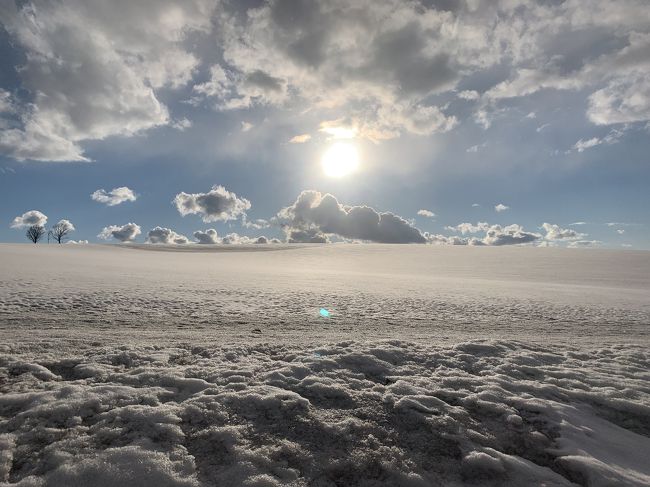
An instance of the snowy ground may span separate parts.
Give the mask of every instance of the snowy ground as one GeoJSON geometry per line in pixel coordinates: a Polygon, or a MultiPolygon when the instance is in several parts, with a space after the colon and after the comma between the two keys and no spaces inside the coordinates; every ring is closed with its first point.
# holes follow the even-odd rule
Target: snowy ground
{"type": "Polygon", "coordinates": [[[102,246],[0,245],[0,485],[41,486],[150,486],[547,485],[650,485],[650,339],[650,253],[559,249],[357,245],[156,248],[102,246]],[[320,306],[332,311],[329,320],[318,316],[320,306]]]}

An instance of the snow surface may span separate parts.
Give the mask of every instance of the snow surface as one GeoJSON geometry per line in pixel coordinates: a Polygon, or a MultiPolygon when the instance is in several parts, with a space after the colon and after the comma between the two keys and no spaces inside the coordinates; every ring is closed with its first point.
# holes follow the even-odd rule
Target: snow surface
{"type": "Polygon", "coordinates": [[[592,250],[368,245],[194,247],[0,245],[0,485],[39,486],[245,486],[614,485],[650,485],[650,351],[650,252],[592,250]],[[321,306],[331,312],[330,319],[319,316],[321,306]]]}

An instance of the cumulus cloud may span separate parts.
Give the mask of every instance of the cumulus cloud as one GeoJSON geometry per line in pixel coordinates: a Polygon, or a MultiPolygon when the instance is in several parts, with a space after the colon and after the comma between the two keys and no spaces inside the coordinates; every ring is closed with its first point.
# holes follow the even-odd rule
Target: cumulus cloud
{"type": "Polygon", "coordinates": [[[204,231],[195,231],[193,234],[199,244],[215,244],[219,242],[218,237],[217,231],[214,229],[208,229],[204,231]]]}
{"type": "Polygon", "coordinates": [[[502,212],[508,210],[510,207],[501,203],[500,203],[496,205],[495,206],[494,208],[496,212],[502,212]]]}
{"type": "Polygon", "coordinates": [[[227,245],[247,244],[252,243],[252,239],[246,236],[242,236],[235,232],[233,232],[228,234],[221,239],[221,243],[227,245]]]}
{"type": "Polygon", "coordinates": [[[578,240],[582,239],[588,235],[578,232],[572,229],[566,229],[562,228],[555,224],[545,223],[544,222],[542,226],[546,233],[544,238],[549,241],[564,240],[578,240]]]}
{"type": "Polygon", "coordinates": [[[525,231],[521,225],[515,224],[506,226],[496,225],[491,225],[485,222],[478,222],[477,224],[463,223],[453,226],[445,227],[449,230],[464,234],[474,234],[484,232],[484,238],[479,238],[473,237],[469,238],[453,237],[446,237],[438,235],[430,236],[431,243],[445,243],[457,245],[478,245],[499,246],[508,245],[527,244],[535,242],[541,239],[542,235],[532,232],[525,231]]]}
{"type": "Polygon", "coordinates": [[[106,240],[114,239],[123,242],[133,241],[141,232],[140,226],[134,223],[128,223],[121,226],[117,225],[113,225],[106,227],[98,234],[98,238],[106,240]]]}
{"type": "Polygon", "coordinates": [[[98,189],[91,194],[91,199],[98,202],[106,204],[108,206],[115,206],[127,201],[134,201],[138,198],[134,191],[129,188],[124,186],[115,188],[110,191],[107,191],[103,189],[98,189]]]}
{"type": "Polygon", "coordinates": [[[426,243],[426,238],[420,231],[403,218],[388,212],[378,212],[369,206],[342,206],[335,197],[329,193],[323,194],[313,190],[307,190],[302,192],[291,206],[282,209],[277,216],[277,220],[283,224],[288,240],[292,242],[327,242],[330,235],[348,239],[384,243],[426,243]]]}
{"type": "Polygon", "coordinates": [[[173,201],[177,209],[182,216],[193,214],[201,215],[203,222],[225,221],[233,220],[245,215],[246,210],[251,208],[250,202],[244,198],[239,198],[236,194],[225,189],[223,186],[215,185],[208,193],[196,193],[190,194],[183,192],[176,195],[173,201]]]}
{"type": "Polygon", "coordinates": [[[222,238],[219,238],[216,229],[209,229],[204,231],[197,231],[193,234],[196,239],[198,244],[223,244],[227,245],[248,244],[256,244],[279,243],[279,239],[273,239],[269,240],[266,236],[252,237],[244,236],[234,232],[228,234],[222,238]]]}
{"type": "Polygon", "coordinates": [[[485,244],[479,239],[477,238],[466,238],[454,235],[450,236],[441,235],[437,234],[427,234],[427,241],[432,244],[437,245],[469,245],[480,246],[485,244]]]}
{"type": "Polygon", "coordinates": [[[479,222],[475,225],[467,222],[465,223],[461,223],[455,226],[449,226],[445,227],[448,231],[459,232],[463,234],[471,234],[486,231],[490,228],[489,224],[485,222],[479,222]]]}
{"type": "Polygon", "coordinates": [[[315,228],[300,229],[290,228],[286,228],[287,238],[287,243],[329,243],[330,241],[328,237],[317,229],[315,228]]]}
{"type": "Polygon", "coordinates": [[[527,232],[526,233],[520,225],[515,224],[503,227],[499,225],[493,225],[486,231],[486,235],[482,240],[484,244],[496,246],[532,243],[540,239],[541,235],[537,233],[527,232]]]}
{"type": "Polygon", "coordinates": [[[428,218],[433,218],[437,215],[435,213],[429,210],[425,209],[421,209],[416,213],[420,216],[422,216],[428,218]]]}
{"type": "Polygon", "coordinates": [[[168,228],[158,226],[148,232],[146,242],[152,244],[178,244],[180,245],[190,243],[187,237],[183,236],[168,228]]]}
{"type": "Polygon", "coordinates": [[[183,87],[190,79],[200,60],[183,46],[183,41],[192,33],[210,30],[210,16],[216,2],[208,0],[190,0],[182,2],[171,0],[134,2],[123,0],[107,3],[100,0],[68,0],[61,2],[35,0],[28,2],[5,2],[0,10],[0,20],[13,42],[25,51],[25,61],[17,72],[23,86],[32,96],[18,105],[19,126],[0,132],[0,150],[19,160],[60,161],[88,161],[82,147],[83,141],[103,139],[113,135],[130,135],[170,122],[168,110],[158,98],[158,89],[183,87]]]}
{"type": "Polygon", "coordinates": [[[11,225],[12,228],[23,228],[28,227],[33,225],[44,226],[46,225],[48,217],[40,211],[36,210],[31,210],[26,212],[19,216],[15,217],[11,225]]]}

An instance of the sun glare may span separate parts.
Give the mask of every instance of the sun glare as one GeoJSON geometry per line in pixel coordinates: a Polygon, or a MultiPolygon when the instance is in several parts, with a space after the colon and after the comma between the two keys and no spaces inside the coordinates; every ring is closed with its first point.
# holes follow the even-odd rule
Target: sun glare
{"type": "Polygon", "coordinates": [[[346,176],[356,171],[359,164],[359,160],[357,148],[352,144],[348,143],[338,142],[329,147],[323,155],[321,161],[324,172],[328,177],[338,178],[346,176]]]}

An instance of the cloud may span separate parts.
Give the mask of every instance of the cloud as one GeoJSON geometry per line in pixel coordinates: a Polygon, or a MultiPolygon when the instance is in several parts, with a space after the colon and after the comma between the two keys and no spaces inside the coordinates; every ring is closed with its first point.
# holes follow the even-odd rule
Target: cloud
{"type": "Polygon", "coordinates": [[[279,240],[275,239],[269,240],[266,236],[253,237],[243,236],[234,232],[228,234],[222,238],[218,238],[217,231],[214,229],[209,229],[204,231],[197,231],[193,234],[199,244],[222,244],[227,245],[250,244],[256,244],[279,243],[279,240]]]}
{"type": "Polygon", "coordinates": [[[480,204],[476,203],[474,203],[471,205],[473,208],[480,207],[480,204]]]}
{"type": "Polygon", "coordinates": [[[566,240],[578,240],[583,239],[588,234],[580,233],[572,229],[566,229],[562,228],[555,224],[545,223],[544,222],[542,226],[546,233],[544,238],[549,241],[566,240]]]}
{"type": "Polygon", "coordinates": [[[623,235],[625,232],[625,230],[623,229],[617,229],[616,231],[619,235],[623,235]]]}
{"type": "Polygon", "coordinates": [[[311,135],[309,134],[301,134],[293,137],[289,140],[289,143],[294,144],[301,144],[305,143],[311,139],[311,135]]]}
{"type": "Polygon", "coordinates": [[[420,216],[428,218],[432,218],[436,217],[436,214],[433,212],[429,210],[423,209],[421,209],[417,211],[417,214],[420,216]]]}
{"type": "Polygon", "coordinates": [[[115,206],[127,201],[136,201],[137,197],[134,191],[129,188],[124,186],[115,188],[108,192],[103,189],[98,189],[91,194],[91,199],[98,202],[106,204],[108,206],[115,206]]]}
{"type": "Polygon", "coordinates": [[[437,245],[464,245],[481,246],[485,244],[479,239],[475,238],[467,238],[456,236],[449,236],[429,234],[427,236],[427,240],[430,244],[437,245]]]}
{"type": "Polygon", "coordinates": [[[221,239],[221,243],[226,245],[230,245],[247,244],[252,243],[252,239],[246,236],[242,236],[235,232],[233,232],[228,234],[221,239]]]}
{"type": "MultiPolygon", "coordinates": [[[[266,72],[259,69],[254,69],[249,72],[243,72],[227,69],[218,64],[212,66],[210,70],[210,79],[203,83],[195,85],[193,89],[196,95],[216,99],[215,107],[220,110],[238,109],[247,108],[257,105],[279,104],[288,98],[286,81],[275,77],[266,72]]],[[[200,102],[195,97],[194,102],[200,102]]]]}
{"type": "Polygon", "coordinates": [[[128,223],[122,226],[116,225],[112,225],[104,228],[96,237],[107,240],[112,238],[121,242],[126,242],[134,240],[141,232],[141,227],[134,223],[128,223]]]}
{"type": "Polygon", "coordinates": [[[35,0],[28,2],[5,2],[0,10],[0,19],[13,43],[25,52],[24,62],[17,71],[22,86],[30,96],[18,104],[19,126],[0,132],[0,150],[18,160],[59,161],[88,161],[81,144],[86,140],[99,140],[115,135],[129,136],[150,128],[170,123],[168,108],[158,99],[158,90],[179,88],[188,82],[199,63],[197,57],[183,47],[183,42],[190,34],[209,30],[211,13],[216,2],[205,0],[190,0],[182,2],[171,0],[133,2],[129,0],[118,0],[108,3],[97,0],[68,0],[64,2],[35,0]]]}
{"type": "Polygon", "coordinates": [[[593,93],[589,98],[589,106],[587,113],[589,120],[598,125],[603,125],[627,123],[646,121],[650,119],[650,73],[646,72],[627,79],[618,79],[611,82],[604,88],[593,93]]]}
{"type": "Polygon", "coordinates": [[[283,224],[289,241],[314,241],[327,242],[327,235],[332,235],[347,239],[384,243],[426,243],[426,238],[420,231],[403,218],[388,212],[378,212],[369,206],[345,206],[340,204],[334,196],[328,193],[324,194],[313,190],[307,190],[302,192],[291,206],[282,209],[277,216],[277,220],[283,224]]]}
{"type": "MultiPolygon", "coordinates": [[[[453,89],[460,78],[465,61],[475,64],[479,58],[465,55],[461,61],[456,40],[470,31],[465,25],[455,27],[457,20],[451,12],[393,0],[361,6],[353,3],[323,1],[291,1],[281,0],[260,4],[245,15],[230,13],[219,17],[217,28],[223,48],[223,61],[212,67],[209,80],[197,84],[194,89],[197,96],[207,98],[219,109],[236,109],[262,105],[284,105],[307,101],[318,116],[332,110],[357,123],[359,136],[376,140],[398,136],[402,132],[427,134],[450,130],[458,121],[431,102],[430,96],[453,89]]],[[[467,43],[462,50],[472,50],[472,43],[467,43]]]]}
{"type": "Polygon", "coordinates": [[[458,93],[458,98],[466,100],[476,100],[480,98],[480,94],[476,91],[472,90],[464,90],[458,93]]]}
{"type": "Polygon", "coordinates": [[[248,228],[258,229],[267,228],[270,226],[270,222],[264,219],[260,219],[250,220],[247,219],[246,215],[243,215],[241,223],[243,227],[248,228]]]}
{"type": "Polygon", "coordinates": [[[250,202],[244,198],[239,198],[236,194],[225,189],[223,186],[215,185],[208,193],[198,193],[190,194],[183,192],[176,195],[173,201],[177,209],[182,216],[193,214],[199,214],[204,222],[224,221],[233,220],[245,215],[246,210],[251,208],[250,202]]]}
{"type": "Polygon", "coordinates": [[[182,132],[189,128],[193,125],[192,121],[186,118],[182,118],[182,119],[172,121],[171,123],[171,127],[182,132]]]}
{"type": "Polygon", "coordinates": [[[11,225],[12,228],[23,228],[35,225],[41,226],[45,226],[47,222],[48,217],[40,211],[36,210],[31,210],[26,212],[19,216],[15,217],[11,225]]]}
{"type": "Polygon", "coordinates": [[[313,228],[301,229],[287,228],[287,243],[328,243],[330,242],[328,237],[317,229],[313,228]]]}
{"type": "Polygon", "coordinates": [[[87,240],[69,240],[65,242],[66,244],[79,245],[89,244],[89,241],[87,240]]]}
{"type": "Polygon", "coordinates": [[[568,247],[571,248],[583,248],[598,247],[603,245],[603,241],[593,240],[577,240],[579,241],[574,241],[569,243],[568,247]]]}
{"type": "Polygon", "coordinates": [[[219,243],[218,235],[216,229],[208,229],[204,231],[195,231],[193,234],[199,244],[215,244],[219,243]]]}
{"type": "Polygon", "coordinates": [[[639,226],[642,225],[638,223],[622,222],[608,222],[605,224],[609,227],[620,226],[639,226]]]}
{"type": "Polygon", "coordinates": [[[600,139],[599,139],[595,137],[590,139],[586,140],[581,139],[574,144],[573,149],[575,149],[579,152],[583,152],[585,150],[589,148],[594,147],[600,144],[600,139]]]}
{"type": "Polygon", "coordinates": [[[183,236],[168,228],[158,226],[148,232],[146,242],[150,244],[166,244],[179,245],[186,244],[190,243],[187,237],[183,236]]]}
{"type": "Polygon", "coordinates": [[[0,150],[14,158],[47,161],[87,161],[83,143],[113,136],[129,136],[166,124],[183,131],[191,122],[173,117],[163,100],[174,100],[180,89],[191,84],[192,104],[206,103],[220,110],[240,110],[262,106],[284,107],[301,114],[309,113],[311,123],[341,118],[356,128],[356,136],[378,141],[406,134],[426,135],[450,131],[459,124],[458,100],[479,101],[473,118],[486,129],[493,123],[506,98],[531,96],[543,90],[570,90],[585,101],[587,119],[598,126],[650,121],[650,28],[644,0],[630,0],[621,5],[603,0],[524,2],[455,2],[452,9],[445,2],[385,0],[354,2],[323,0],[241,2],[154,0],[104,2],[99,0],[33,0],[29,2],[4,1],[0,19],[22,65],[14,67],[21,89],[0,92],[0,112],[13,114],[0,120],[0,150]],[[463,88],[481,81],[477,90],[463,88]]]}
{"type": "Polygon", "coordinates": [[[255,125],[249,122],[243,121],[241,123],[241,131],[243,132],[247,132],[251,130],[254,126],[255,125]]]}
{"type": "Polygon", "coordinates": [[[459,232],[463,234],[463,235],[477,233],[487,231],[490,227],[489,223],[483,222],[479,222],[475,225],[468,223],[461,223],[455,226],[449,226],[445,227],[448,231],[459,232]]]}
{"type": "Polygon", "coordinates": [[[501,203],[500,203],[496,205],[495,206],[494,208],[496,212],[502,212],[507,210],[511,207],[505,205],[501,203]]]}
{"type": "Polygon", "coordinates": [[[459,245],[482,245],[495,246],[525,244],[536,242],[542,238],[541,234],[525,231],[521,225],[515,224],[509,225],[504,227],[500,225],[491,225],[485,222],[478,222],[477,224],[463,223],[445,228],[451,231],[461,232],[463,235],[484,232],[485,234],[483,238],[476,238],[446,237],[438,235],[429,236],[429,240],[433,243],[437,243],[459,245]]]}
{"type": "Polygon", "coordinates": [[[611,145],[619,142],[621,138],[624,134],[626,130],[625,128],[621,129],[612,129],[605,137],[601,138],[596,137],[586,140],[581,139],[577,142],[571,147],[579,152],[583,152],[587,149],[603,144],[611,145]]]}
{"type": "Polygon", "coordinates": [[[520,225],[515,224],[503,227],[499,225],[492,225],[487,231],[483,241],[484,245],[491,245],[495,246],[523,244],[535,242],[541,238],[541,235],[534,233],[524,231],[520,225]]]}

